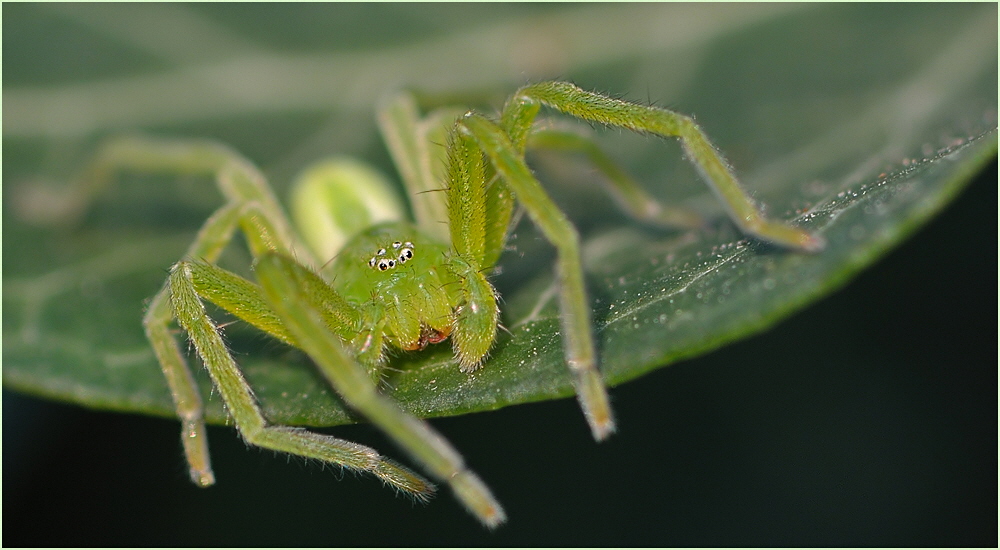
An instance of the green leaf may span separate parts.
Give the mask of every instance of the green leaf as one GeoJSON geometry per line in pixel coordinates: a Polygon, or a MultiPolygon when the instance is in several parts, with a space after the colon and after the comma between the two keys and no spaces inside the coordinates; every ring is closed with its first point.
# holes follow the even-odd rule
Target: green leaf
{"type": "MultiPolygon", "coordinates": [[[[91,208],[82,223],[69,228],[43,224],[44,206],[28,202],[39,185],[67,180],[84,163],[98,136],[125,131],[218,138],[260,164],[281,194],[298,169],[328,154],[354,154],[393,172],[375,129],[375,101],[399,86],[411,86],[433,99],[472,98],[494,108],[526,78],[567,78],[582,86],[693,113],[770,215],[794,221],[826,237],[828,248],[816,256],[790,253],[741,239],[674,144],[594,129],[603,145],[662,200],[699,210],[714,221],[709,230],[669,233],[637,225],[609,209],[592,170],[578,159],[538,153],[529,159],[582,232],[602,370],[613,385],[752,334],[839,287],[941,210],[996,153],[997,39],[995,5],[789,5],[681,6],[397,6],[389,19],[377,6],[341,6],[355,23],[333,33],[304,15],[274,22],[267,11],[247,7],[150,5],[158,21],[183,21],[187,9],[226,24],[191,30],[189,44],[163,43],[144,33],[134,8],[114,5],[14,5],[4,6],[5,17],[22,25],[5,39],[3,380],[6,387],[92,407],[173,416],[173,403],[140,327],[144,301],[155,293],[205,217],[221,202],[209,181],[142,177],[125,179],[91,208]],[[81,61],[71,54],[82,48],[102,54],[81,61]],[[628,27],[627,36],[602,31],[628,27]],[[382,32],[365,32],[378,20],[382,32]]],[[[570,377],[564,366],[551,278],[551,249],[523,222],[494,280],[504,296],[504,322],[508,329],[480,372],[461,374],[447,345],[395,358],[386,390],[419,417],[452,415],[571,395],[570,377]]],[[[302,356],[236,323],[226,335],[269,417],[276,422],[320,426],[356,421],[302,356]]],[[[225,422],[223,406],[198,368],[211,422],[225,422]]],[[[233,246],[225,266],[246,272],[247,254],[233,246]]]]}

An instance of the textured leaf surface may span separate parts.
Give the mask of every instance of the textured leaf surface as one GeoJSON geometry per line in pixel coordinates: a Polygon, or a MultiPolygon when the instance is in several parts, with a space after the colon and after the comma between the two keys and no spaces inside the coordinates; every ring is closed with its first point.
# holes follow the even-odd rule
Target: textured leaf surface
{"type": "MultiPolygon", "coordinates": [[[[24,202],[25,189],[70,178],[101,135],[124,130],[211,137],[233,145],[262,166],[279,190],[308,162],[329,154],[353,154],[391,169],[374,130],[375,99],[397,86],[412,86],[432,98],[468,97],[494,107],[526,78],[566,77],[583,86],[692,113],[734,166],[744,184],[774,217],[793,220],[827,238],[828,250],[814,256],[791,254],[740,239],[674,144],[594,129],[600,141],[659,197],[697,209],[716,221],[707,231],[666,233],[637,225],[608,210],[591,169],[574,158],[538,154],[530,160],[581,229],[602,368],[613,385],[756,332],[841,285],[939,211],[996,152],[997,47],[996,6],[800,6],[511,8],[474,26],[449,24],[462,10],[448,10],[400,33],[323,32],[298,22],[285,34],[252,34],[268,13],[248,8],[238,19],[223,6],[156,6],[160,20],[182,16],[184,9],[202,10],[224,25],[192,34],[191,48],[169,48],[125,29],[107,6],[7,6],[25,21],[23,33],[5,38],[5,70],[3,228],[4,232],[3,379],[7,387],[89,406],[169,416],[174,414],[168,391],[141,331],[142,302],[154,294],[204,218],[220,203],[217,193],[204,181],[130,177],[96,203],[80,226],[46,227],[24,202]],[[91,31],[69,36],[111,61],[72,63],[54,53],[47,64],[25,55],[34,34],[49,35],[66,19],[89,22],[91,31]],[[602,26],[634,28],[629,39],[600,39],[602,26]],[[193,55],[203,43],[214,45],[208,58],[193,55]]],[[[550,249],[527,224],[522,224],[495,280],[504,297],[505,325],[509,328],[484,368],[471,376],[459,372],[447,346],[397,358],[386,389],[418,416],[451,415],[570,395],[553,297],[550,249]]],[[[354,419],[301,355],[235,324],[226,333],[270,419],[280,422],[329,426],[354,419]]],[[[200,371],[212,422],[225,421],[223,407],[200,371]]],[[[227,267],[246,270],[247,256],[236,246],[226,258],[227,267]]]]}

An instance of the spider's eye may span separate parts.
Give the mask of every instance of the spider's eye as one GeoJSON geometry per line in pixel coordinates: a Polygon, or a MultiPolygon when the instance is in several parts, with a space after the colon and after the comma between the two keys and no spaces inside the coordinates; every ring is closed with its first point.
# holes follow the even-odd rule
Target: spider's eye
{"type": "Polygon", "coordinates": [[[383,248],[379,248],[374,256],[369,261],[369,266],[380,271],[387,271],[394,268],[398,265],[406,262],[414,257],[413,244],[408,241],[404,242],[396,241],[383,248]],[[392,251],[390,256],[389,250],[392,251]]]}

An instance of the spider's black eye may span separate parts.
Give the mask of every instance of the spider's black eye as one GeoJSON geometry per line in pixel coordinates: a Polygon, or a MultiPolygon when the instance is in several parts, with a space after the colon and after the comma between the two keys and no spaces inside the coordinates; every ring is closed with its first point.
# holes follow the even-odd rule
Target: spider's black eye
{"type": "Polygon", "coordinates": [[[404,263],[409,260],[413,258],[413,253],[412,249],[408,248],[404,248],[400,253],[399,258],[400,263],[404,263]]]}
{"type": "Polygon", "coordinates": [[[377,268],[381,271],[385,271],[393,267],[394,263],[390,260],[384,259],[380,259],[377,263],[377,268]]]}
{"type": "Polygon", "coordinates": [[[375,267],[377,260],[375,257],[372,257],[369,261],[369,266],[373,268],[375,267]]]}

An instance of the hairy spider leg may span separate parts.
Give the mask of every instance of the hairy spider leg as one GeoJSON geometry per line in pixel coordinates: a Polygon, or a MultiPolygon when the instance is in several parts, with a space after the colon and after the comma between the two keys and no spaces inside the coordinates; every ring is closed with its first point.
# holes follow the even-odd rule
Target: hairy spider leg
{"type": "MultiPolygon", "coordinates": [[[[461,209],[452,210],[460,201],[453,200],[452,193],[465,192],[451,186],[452,150],[455,121],[466,113],[466,109],[450,108],[437,109],[420,118],[416,101],[410,93],[399,93],[380,107],[378,119],[381,132],[401,176],[414,212],[415,221],[422,232],[436,237],[442,242],[454,242],[451,222],[466,215],[461,209]]],[[[514,196],[501,181],[497,179],[492,165],[487,163],[482,167],[483,187],[476,192],[485,194],[485,201],[476,200],[477,207],[483,207],[484,233],[483,253],[478,264],[487,269],[495,265],[504,249],[515,203],[514,196]]]]}
{"type": "MultiPolygon", "coordinates": [[[[74,181],[70,193],[77,210],[81,210],[91,198],[110,184],[113,174],[119,171],[183,174],[203,173],[216,175],[218,186],[227,199],[227,203],[213,214],[201,228],[195,241],[188,250],[185,256],[215,261],[232,238],[240,218],[240,202],[254,199],[261,207],[280,212],[277,202],[251,164],[226,147],[210,142],[178,142],[156,141],[134,138],[122,138],[108,142],[102,147],[81,178],[74,181]]],[[[144,328],[167,382],[182,426],[181,438],[192,482],[206,488],[215,482],[208,450],[203,405],[195,380],[170,331],[169,324],[174,318],[168,283],[151,300],[143,319],[144,328]]],[[[290,235],[290,231],[286,225],[278,230],[290,235]]]]}
{"type": "MultiPolygon", "coordinates": [[[[215,482],[208,449],[203,404],[193,374],[182,355],[169,326],[174,318],[169,281],[161,289],[150,302],[143,319],[146,336],[152,347],[167,381],[178,416],[182,424],[181,439],[189,467],[192,481],[202,487],[211,486],[215,482]]],[[[229,204],[216,211],[202,227],[195,242],[188,248],[187,257],[216,258],[231,237],[238,223],[239,205],[229,204]]]]}
{"type": "MultiPolygon", "coordinates": [[[[193,376],[170,333],[169,324],[176,316],[195,344],[245,440],[249,443],[295,453],[357,469],[370,471],[391,485],[423,500],[433,493],[433,485],[405,468],[380,457],[373,449],[342,440],[291,428],[267,426],[253,395],[200,304],[190,299],[194,295],[193,269],[204,274],[206,263],[197,266],[182,261],[174,267],[166,285],[152,300],[144,319],[146,332],[170,387],[182,425],[181,435],[193,482],[203,487],[214,483],[207,445],[202,403],[193,376]]],[[[98,170],[106,175],[117,169],[168,171],[178,167],[185,172],[207,171],[218,174],[219,184],[230,201],[210,217],[187,252],[187,256],[213,262],[231,240],[240,220],[259,227],[268,217],[258,201],[267,202],[270,193],[253,170],[236,174],[250,166],[215,144],[196,145],[128,139],[110,143],[98,157],[98,170]],[[251,204],[250,213],[242,212],[251,204]]],[[[242,293],[243,305],[253,304],[254,293],[238,285],[231,294],[242,293]]],[[[282,340],[289,342],[279,325],[264,328],[282,340]]],[[[213,288],[217,294],[225,287],[218,278],[200,286],[213,288]]],[[[263,310],[259,303],[256,308],[242,307],[243,317],[251,316],[246,312],[263,310]]],[[[270,235],[276,235],[279,222],[268,224],[270,235]]]]}
{"type": "Polygon", "coordinates": [[[415,222],[423,233],[435,238],[440,242],[449,242],[450,236],[448,224],[448,202],[443,196],[446,186],[446,149],[447,135],[453,124],[463,111],[456,109],[444,109],[436,111],[421,119],[415,99],[410,93],[399,93],[380,106],[377,117],[381,134],[404,184],[415,222]]]}
{"type": "Polygon", "coordinates": [[[471,138],[454,131],[449,137],[448,156],[447,196],[451,244],[456,254],[450,260],[451,269],[462,282],[465,301],[458,309],[452,336],[454,348],[464,371],[475,370],[495,340],[499,316],[496,293],[484,274],[493,264],[488,262],[488,234],[491,227],[486,220],[496,213],[489,212],[487,204],[487,166],[481,150],[471,138]]]}
{"type": "Polygon", "coordinates": [[[489,158],[491,164],[525,209],[533,222],[557,250],[556,272],[563,339],[568,366],[573,376],[578,398],[595,440],[603,440],[615,430],[615,424],[605,385],[596,365],[595,349],[592,337],[590,311],[586,296],[580,252],[580,240],[575,228],[565,215],[551,200],[525,163],[522,152],[517,149],[500,126],[481,115],[469,113],[456,123],[456,132],[463,139],[475,141],[478,150],[489,158]]]}
{"type": "MultiPolygon", "coordinates": [[[[320,311],[328,304],[317,301],[310,282],[310,271],[286,258],[292,253],[285,243],[297,242],[263,178],[252,164],[225,148],[209,143],[195,144],[134,138],[112,143],[99,158],[101,174],[109,175],[117,169],[214,174],[228,202],[206,222],[187,256],[214,262],[233,236],[239,225],[269,284],[240,298],[247,285],[205,291],[205,299],[222,294],[241,309],[265,311],[251,323],[287,342],[302,346],[344,398],[394,438],[438,477],[449,483],[465,506],[490,528],[504,521],[505,514],[480,479],[466,467],[457,452],[427,424],[406,414],[387,398],[380,395],[364,369],[347,354],[320,311]],[[282,286],[289,284],[289,272],[298,288],[293,294],[282,286]],[[312,316],[319,316],[319,326],[307,324],[312,316]],[[276,262],[284,265],[284,269],[274,268],[276,262]]],[[[248,443],[371,472],[391,486],[423,499],[435,490],[432,484],[367,447],[297,428],[267,425],[252,392],[201,303],[196,273],[209,273],[224,281],[223,270],[201,262],[181,261],[172,268],[168,282],[154,298],[145,319],[146,329],[166,376],[184,424],[182,433],[194,483],[205,486],[215,481],[208,460],[202,407],[194,380],[167,326],[174,316],[191,339],[225,401],[238,429],[248,443]]],[[[296,254],[305,253],[305,248],[294,248],[296,254]]],[[[200,286],[212,285],[201,279],[200,286]]]]}
{"type": "Polygon", "coordinates": [[[527,142],[527,148],[569,152],[584,155],[590,163],[605,176],[599,179],[622,211],[639,221],[663,227],[694,229],[704,227],[705,221],[698,214],[686,209],[663,204],[654,198],[591,139],[574,130],[536,127],[531,129],[527,142]]]}
{"type": "Polygon", "coordinates": [[[299,428],[271,425],[264,416],[249,385],[227,349],[217,329],[208,316],[195,288],[192,263],[183,261],[173,266],[169,280],[171,300],[177,321],[188,335],[224,400],[236,426],[244,440],[249,444],[319,460],[354,470],[370,472],[391,486],[424,501],[434,493],[434,486],[423,478],[390,460],[384,458],[374,449],[330,436],[322,435],[299,428]]]}
{"type": "Polygon", "coordinates": [[[679,138],[687,156],[727,209],[731,219],[744,233],[784,247],[814,253],[824,247],[824,241],[820,237],[785,223],[766,219],[752,200],[739,185],[730,167],[691,118],[669,110],[631,103],[583,90],[572,84],[564,82],[545,82],[523,87],[509,99],[502,113],[502,124],[518,150],[523,152],[533,121],[543,104],[558,111],[584,120],[643,133],[679,138]]]}
{"type": "MultiPolygon", "coordinates": [[[[414,96],[402,92],[381,107],[379,115],[380,128],[413,203],[416,219],[424,230],[449,230],[448,236],[464,261],[459,267],[469,272],[491,268],[496,263],[505,243],[513,209],[514,195],[503,181],[495,178],[492,164],[481,165],[481,152],[474,143],[462,143],[463,138],[453,135],[454,120],[465,112],[452,109],[439,109],[420,119],[414,96]],[[440,224],[442,212],[449,212],[449,225],[440,224]],[[443,185],[448,192],[447,201],[437,192],[443,185]],[[450,173],[434,170],[443,166],[449,167],[450,173]]],[[[534,130],[532,146],[583,152],[611,180],[611,192],[634,217],[657,223],[687,227],[701,225],[701,219],[687,211],[662,207],[589,140],[569,132],[534,130]]],[[[495,336],[495,329],[484,327],[480,329],[458,330],[456,348],[464,368],[474,367],[495,336]],[[475,351],[464,351],[473,347],[461,341],[463,334],[484,334],[475,351]]],[[[592,372],[576,385],[582,388],[585,402],[584,410],[611,410],[598,403],[607,402],[602,383],[594,383],[595,377],[592,372]]],[[[464,320],[458,324],[492,324],[485,314],[475,319],[464,320]]],[[[479,295],[487,296],[485,280],[480,286],[479,295]]],[[[604,418],[610,415],[598,412],[587,417],[604,418]]],[[[604,427],[595,429],[595,435],[609,432],[604,427]]],[[[597,424],[607,426],[607,422],[599,420],[597,424]]]]}
{"type": "Polygon", "coordinates": [[[448,483],[464,506],[488,527],[493,528],[506,520],[505,513],[486,486],[475,473],[467,468],[460,454],[439,434],[426,423],[407,414],[392,401],[380,394],[366,371],[358,366],[344,349],[342,342],[329,331],[320,312],[320,304],[311,302],[300,280],[308,270],[280,254],[265,254],[258,259],[257,273],[269,302],[302,349],[307,352],[330,382],[353,408],[359,411],[389,435],[419,461],[437,478],[448,483]]]}

